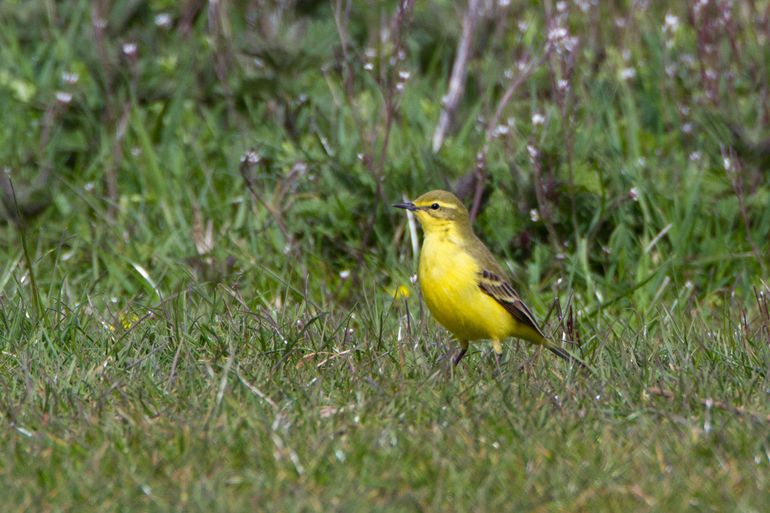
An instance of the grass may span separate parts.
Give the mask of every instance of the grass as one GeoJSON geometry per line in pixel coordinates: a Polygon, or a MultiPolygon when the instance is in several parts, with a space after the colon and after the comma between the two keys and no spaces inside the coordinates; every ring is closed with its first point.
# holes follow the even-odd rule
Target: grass
{"type": "Polygon", "coordinates": [[[188,3],[78,0],[66,3],[9,1],[0,6],[0,165],[3,169],[0,234],[0,498],[6,511],[329,511],[762,511],[770,499],[770,328],[768,266],[770,227],[767,143],[769,118],[767,1],[670,8],[640,4],[611,6],[560,2],[547,11],[535,3],[486,6],[476,21],[463,94],[438,153],[430,148],[466,15],[451,2],[381,3],[188,3]],[[461,366],[451,372],[452,338],[432,321],[410,279],[417,265],[407,220],[389,204],[434,188],[459,188],[477,170],[483,177],[476,230],[503,262],[550,334],[580,343],[574,348],[597,372],[586,377],[524,343],[509,342],[502,371],[496,371],[488,344],[475,344],[461,366]],[[534,65],[505,101],[522,61],[534,65]]]}

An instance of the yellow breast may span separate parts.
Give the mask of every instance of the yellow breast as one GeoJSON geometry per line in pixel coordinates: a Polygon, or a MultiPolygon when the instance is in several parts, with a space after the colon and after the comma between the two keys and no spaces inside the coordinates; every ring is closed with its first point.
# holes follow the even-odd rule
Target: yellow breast
{"type": "Polygon", "coordinates": [[[460,340],[493,339],[502,339],[516,332],[516,321],[499,303],[480,289],[478,283],[479,265],[470,254],[465,251],[460,241],[453,237],[451,233],[435,233],[426,235],[421,252],[418,274],[423,297],[433,316],[460,340]]]}

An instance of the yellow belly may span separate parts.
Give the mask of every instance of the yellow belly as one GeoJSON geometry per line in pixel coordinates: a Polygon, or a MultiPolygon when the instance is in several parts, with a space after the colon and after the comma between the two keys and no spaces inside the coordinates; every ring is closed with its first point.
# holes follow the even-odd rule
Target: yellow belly
{"type": "Polygon", "coordinates": [[[500,340],[509,336],[518,334],[523,328],[497,301],[482,291],[478,285],[479,264],[450,238],[436,235],[426,237],[421,253],[418,274],[423,297],[429,309],[436,320],[461,340],[493,339],[500,340]]]}

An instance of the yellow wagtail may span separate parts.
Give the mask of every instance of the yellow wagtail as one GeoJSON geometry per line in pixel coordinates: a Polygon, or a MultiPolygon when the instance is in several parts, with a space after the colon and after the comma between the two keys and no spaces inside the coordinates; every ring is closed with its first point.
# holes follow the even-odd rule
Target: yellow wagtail
{"type": "Polygon", "coordinates": [[[468,211],[460,200],[452,193],[440,189],[422,195],[413,202],[400,203],[392,206],[412,211],[423,227],[424,237],[419,263],[418,276],[423,297],[434,318],[458,338],[462,350],[452,359],[456,366],[467,352],[469,340],[490,339],[497,359],[502,352],[501,341],[508,337],[517,337],[543,346],[564,359],[584,365],[564,350],[550,342],[539,327],[530,310],[507,280],[504,273],[487,247],[473,232],[468,211]]]}

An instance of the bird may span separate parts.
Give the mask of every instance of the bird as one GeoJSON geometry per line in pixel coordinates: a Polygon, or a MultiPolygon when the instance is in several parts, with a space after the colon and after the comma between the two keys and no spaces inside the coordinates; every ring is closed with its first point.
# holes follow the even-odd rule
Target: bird
{"type": "Polygon", "coordinates": [[[561,358],[585,366],[582,362],[560,347],[551,342],[541,329],[531,311],[511,284],[490,250],[474,233],[469,213],[462,201],[449,191],[433,190],[420,196],[412,202],[402,202],[392,206],[412,212],[422,226],[424,238],[418,264],[418,279],[423,298],[434,318],[457,338],[461,348],[453,358],[453,365],[457,366],[466,354],[471,341],[490,339],[498,364],[502,351],[502,341],[511,336],[543,346],[561,358]]]}

